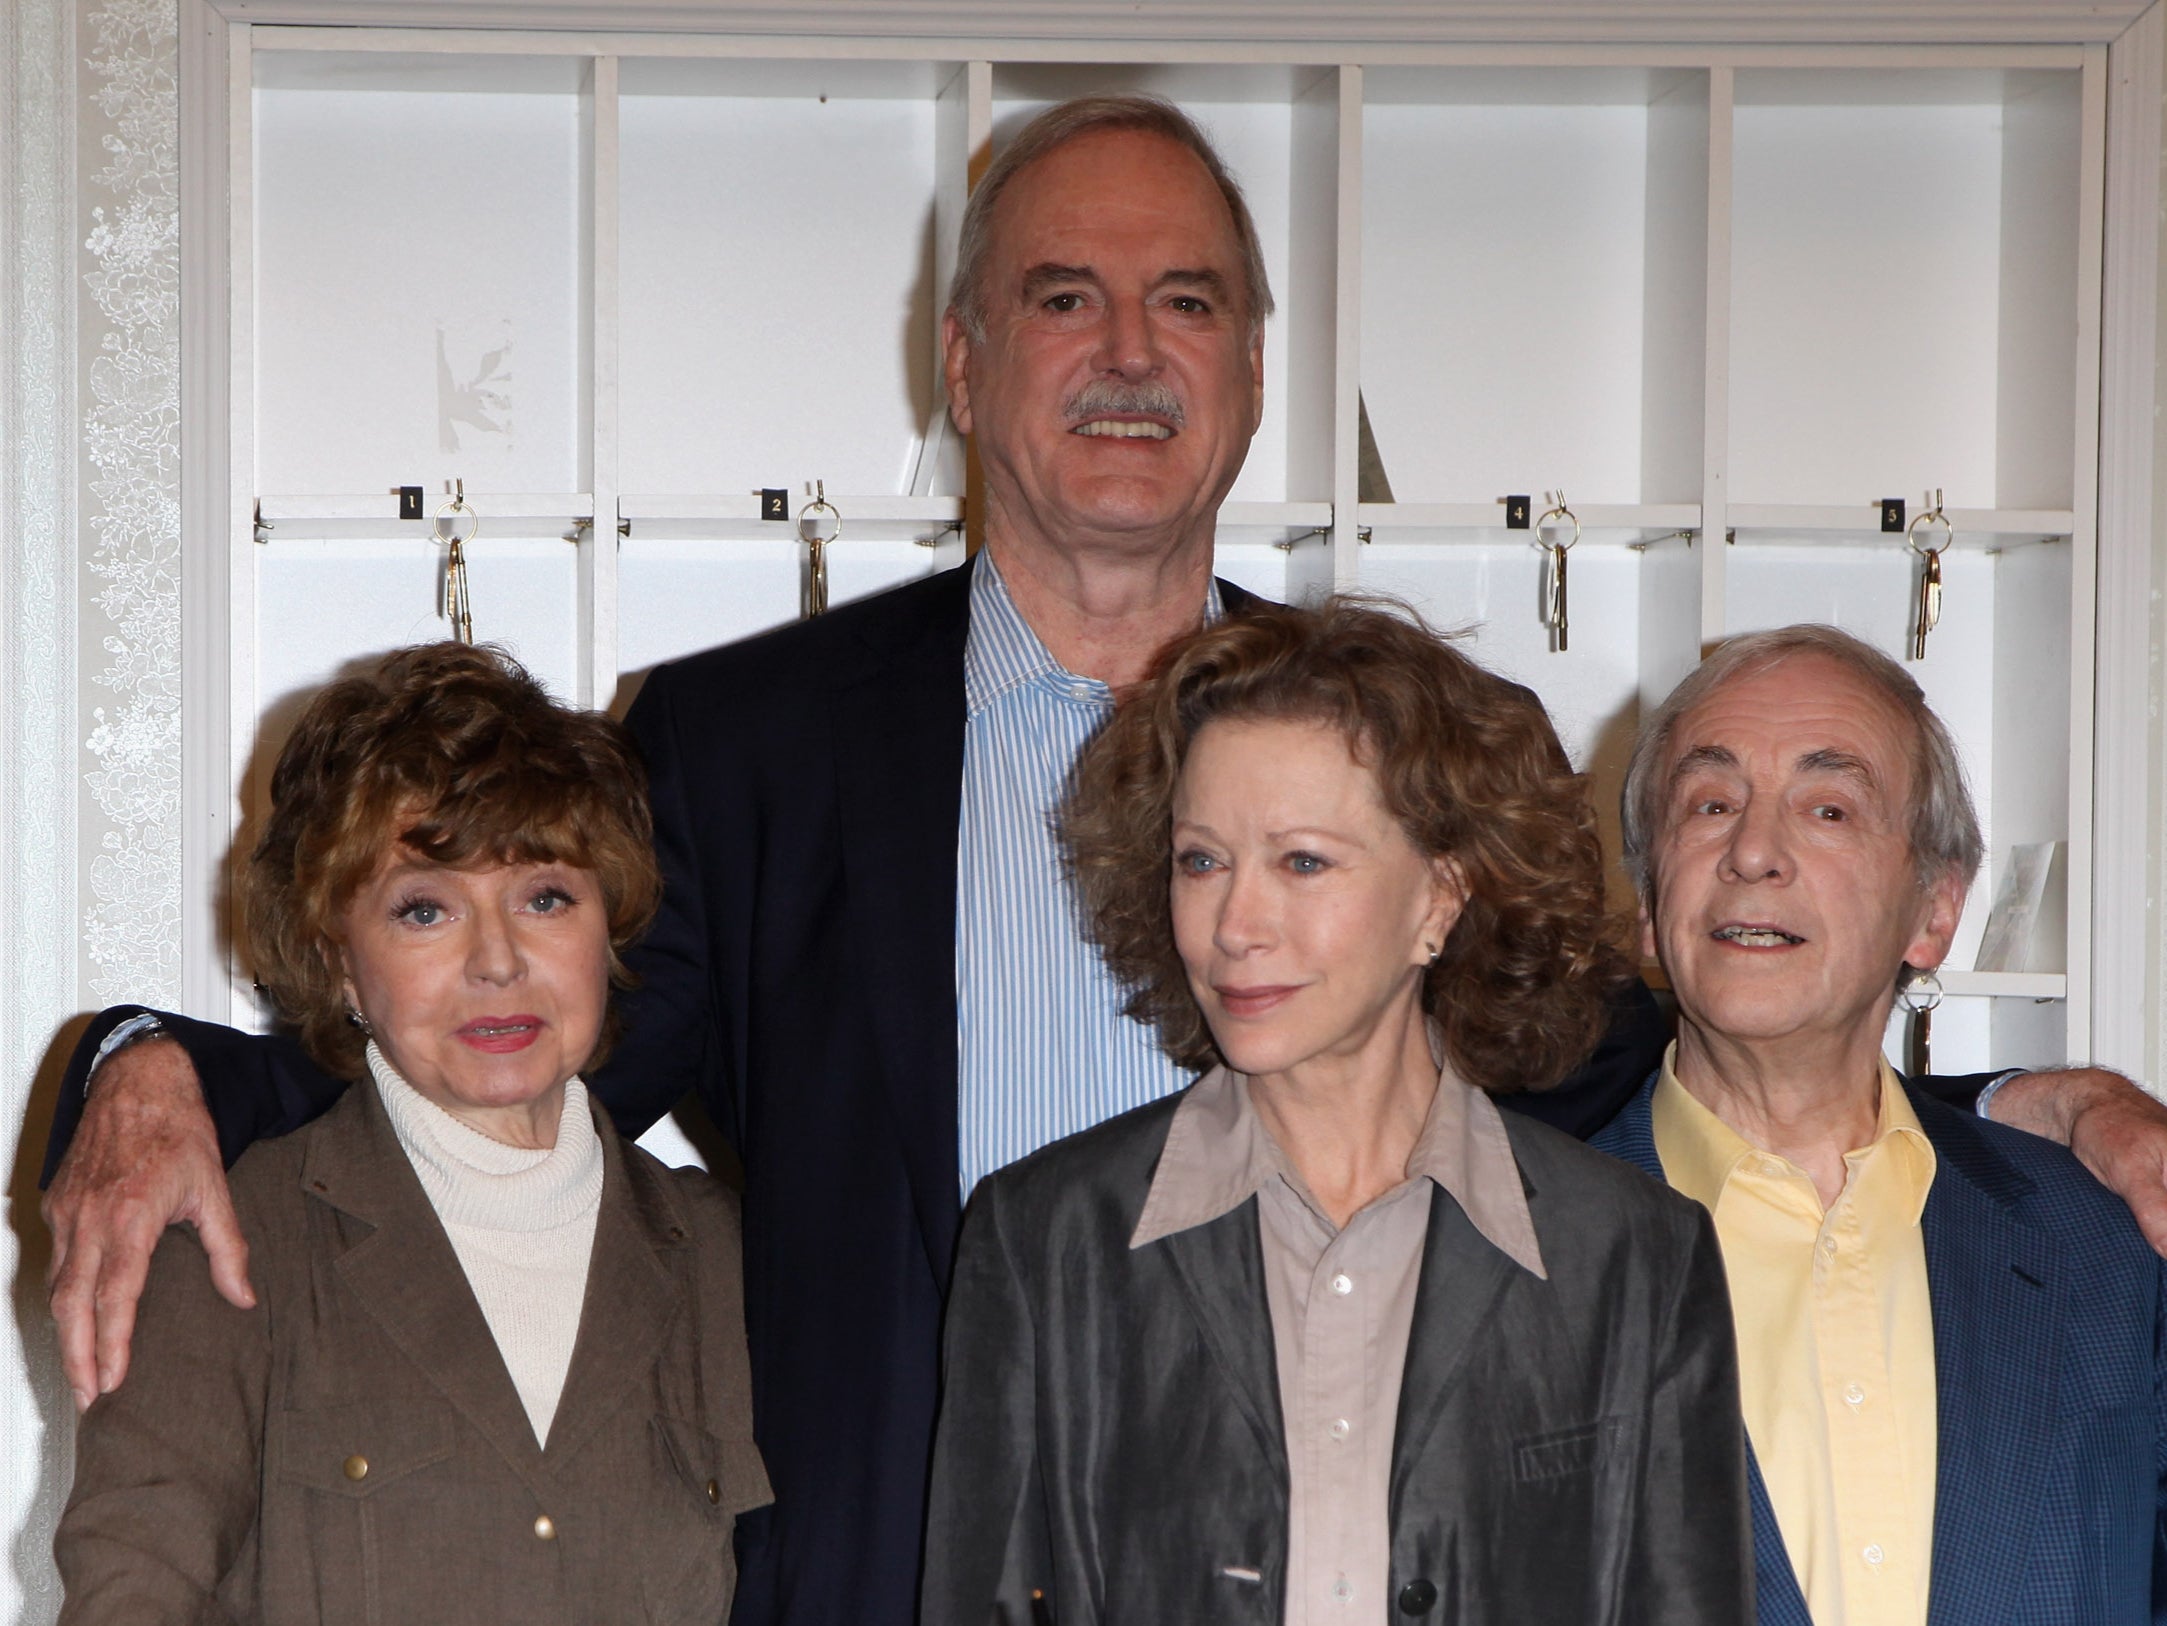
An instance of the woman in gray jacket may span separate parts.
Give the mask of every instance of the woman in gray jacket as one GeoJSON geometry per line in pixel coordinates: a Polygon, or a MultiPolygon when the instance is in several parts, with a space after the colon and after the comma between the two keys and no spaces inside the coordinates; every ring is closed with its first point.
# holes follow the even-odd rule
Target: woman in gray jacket
{"type": "Polygon", "coordinates": [[[1745,1463],[1726,1287],[1708,1215],[1630,1168],[1497,1107],[1484,1092],[1550,1085],[1596,1041],[1621,967],[1604,916],[1603,869],[1591,811],[1534,697],[1482,671],[1418,626],[1378,610],[1337,602],[1317,611],[1269,607],[1206,627],[1171,650],[1084,756],[1064,827],[1089,928],[1169,1053],[1206,1071],[1188,1090],[1045,1149],[982,1182],[967,1213],[949,1306],[924,1597],[927,1626],[1493,1621],[1738,1626],[1753,1612],[1745,1463]]]}
{"type": "Polygon", "coordinates": [[[193,1239],[170,1234],[157,1251],[139,1313],[133,1376],[81,1419],[75,1487],[56,1538],[68,1622],[719,1622],[729,1612],[734,1515],[770,1498],[751,1431],[735,1201],[699,1171],[672,1171],[618,1138],[577,1077],[606,1044],[610,979],[659,896],[642,769],[614,722],[556,705],[515,663],[491,650],[444,644],[401,651],[316,697],[279,755],[263,834],[238,879],[248,952],[259,977],[320,1066],[363,1083],[308,1128],[243,1155],[230,1180],[258,1295],[246,1312],[224,1302],[193,1239]]]}

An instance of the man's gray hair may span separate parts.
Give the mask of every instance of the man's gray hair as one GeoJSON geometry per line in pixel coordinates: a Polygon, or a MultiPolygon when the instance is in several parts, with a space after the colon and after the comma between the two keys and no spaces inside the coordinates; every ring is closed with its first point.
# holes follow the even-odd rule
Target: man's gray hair
{"type": "Polygon", "coordinates": [[[1850,634],[1828,625],[1803,624],[1734,637],[1698,666],[1642,724],[1626,774],[1621,797],[1623,859],[1643,900],[1652,897],[1651,847],[1661,823],[1668,787],[1672,737],[1680,717],[1728,682],[1760,672],[1798,655],[1821,655],[1858,676],[1910,722],[1914,737],[1910,847],[1922,889],[1949,875],[1969,884],[1983,860],[1983,843],[1973,802],[1951,737],[1911,674],[1890,657],[1850,634]]]}
{"type": "Polygon", "coordinates": [[[1183,110],[1160,98],[1133,93],[1076,97],[1050,107],[1027,123],[993,160],[973,192],[961,226],[958,257],[948,307],[973,343],[983,343],[986,333],[989,263],[994,212],[1004,191],[1020,171],[1070,141],[1098,131],[1138,131],[1160,136],[1192,152],[1205,167],[1230,211],[1241,255],[1240,276],[1250,334],[1254,337],[1274,308],[1258,232],[1240,187],[1200,127],[1183,110]]]}

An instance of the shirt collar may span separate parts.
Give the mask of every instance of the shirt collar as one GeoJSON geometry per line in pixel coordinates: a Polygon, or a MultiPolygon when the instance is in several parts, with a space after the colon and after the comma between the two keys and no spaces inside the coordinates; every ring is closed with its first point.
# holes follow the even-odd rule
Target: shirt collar
{"type": "MultiPolygon", "coordinates": [[[[1207,1074],[1188,1090],[1177,1107],[1130,1246],[1136,1248],[1223,1217],[1278,1177],[1301,1190],[1293,1168],[1254,1108],[1247,1078],[1222,1066],[1207,1074]]],[[[1406,1165],[1409,1180],[1426,1178],[1452,1196],[1484,1238],[1536,1277],[1547,1278],[1519,1170],[1500,1111],[1488,1095],[1463,1083],[1448,1065],[1442,1068],[1435,1098],[1406,1165]]]]}
{"type": "MultiPolygon", "coordinates": [[[[1070,673],[1055,659],[1015,605],[989,549],[981,548],[976,555],[969,591],[968,626],[965,653],[965,692],[967,715],[976,716],[1012,690],[1040,678],[1054,680],[1075,697],[1110,703],[1113,691],[1101,681],[1070,673]]],[[[1217,579],[1211,577],[1207,589],[1205,624],[1215,623],[1225,613],[1217,579]]]]}
{"type": "MultiPolygon", "coordinates": [[[[1793,1164],[1748,1142],[1680,1083],[1674,1070],[1676,1041],[1668,1048],[1651,1101],[1652,1126],[1667,1183],[1714,1213],[1732,1177],[1752,1159],[1763,1159],[1804,1177],[1793,1164]]],[[[1846,1162],[1854,1168],[1871,1159],[1888,1157],[1897,1163],[1903,1176],[1907,1222],[1918,1224],[1937,1166],[1935,1153],[1899,1080],[1884,1059],[1879,1064],[1879,1105],[1875,1133],[1867,1145],[1846,1153],[1846,1162]]]]}

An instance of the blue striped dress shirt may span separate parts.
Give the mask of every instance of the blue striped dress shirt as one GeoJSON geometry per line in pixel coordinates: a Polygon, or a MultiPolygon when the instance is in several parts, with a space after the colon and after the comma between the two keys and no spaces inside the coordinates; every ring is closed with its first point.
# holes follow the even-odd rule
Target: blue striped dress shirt
{"type": "MultiPolygon", "coordinates": [[[[966,729],[958,860],[957,967],[959,1070],[959,1173],[964,1198],[987,1173],[1063,1136],[1172,1092],[1192,1076],[1158,1051],[1151,1031],[1121,1015],[1122,992],[1080,930],[1078,910],[1063,870],[1052,818],[1079,752],[1112,714],[1110,687],[1064,670],[1018,612],[989,553],[981,552],[973,569],[965,659],[966,729]]],[[[1214,620],[1222,611],[1215,581],[1205,611],[1214,620]]]]}

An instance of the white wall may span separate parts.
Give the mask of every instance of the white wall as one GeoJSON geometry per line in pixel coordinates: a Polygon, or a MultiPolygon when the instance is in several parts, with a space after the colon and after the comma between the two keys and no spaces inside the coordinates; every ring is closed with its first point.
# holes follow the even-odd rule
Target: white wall
{"type": "Polygon", "coordinates": [[[72,1453],[71,1418],[43,1305],[44,1236],[36,1214],[35,1174],[60,1062],[83,1010],[120,996],[173,998],[179,971],[178,496],[175,18],[172,0],[9,0],[0,6],[0,421],[0,741],[0,1145],[8,1146],[7,1227],[0,1239],[15,1315],[0,1338],[0,1515],[8,1536],[0,1605],[9,1620],[50,1621],[59,1604],[48,1548],[72,1453]]]}

